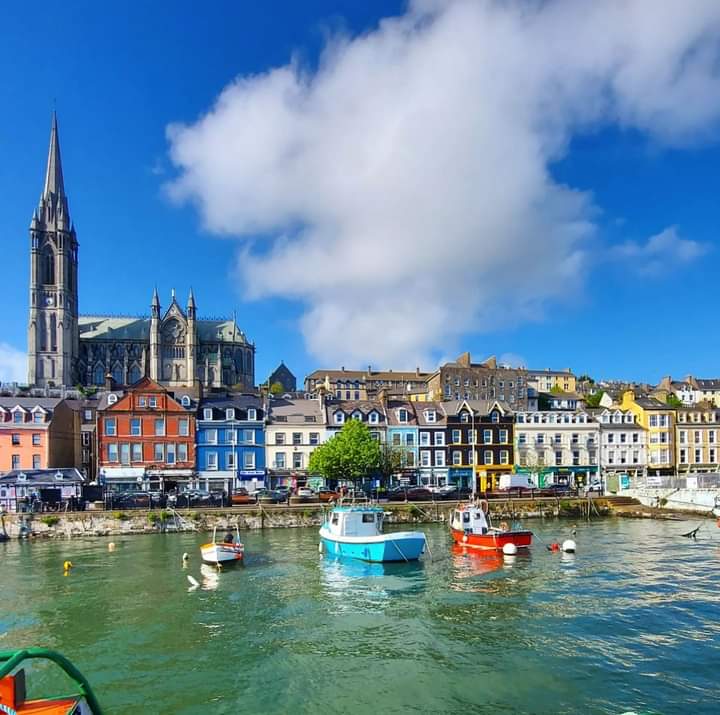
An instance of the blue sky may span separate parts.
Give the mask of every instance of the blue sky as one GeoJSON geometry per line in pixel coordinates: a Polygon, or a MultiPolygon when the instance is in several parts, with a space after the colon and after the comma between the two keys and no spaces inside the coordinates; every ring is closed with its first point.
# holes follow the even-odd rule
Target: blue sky
{"type": "MultiPolygon", "coordinates": [[[[466,322],[451,303],[453,330],[436,340],[413,335],[384,351],[385,333],[401,334],[405,323],[390,316],[403,299],[383,283],[383,304],[368,303],[377,317],[376,338],[342,350],[349,337],[330,326],[328,340],[313,340],[313,319],[322,326],[330,309],[346,310],[347,302],[329,307],[308,287],[258,287],[257,282],[292,283],[291,260],[279,240],[294,232],[312,234],[318,201],[299,210],[296,195],[277,194],[277,206],[286,218],[275,221],[253,207],[245,217],[242,203],[258,197],[242,188],[217,203],[233,219],[221,227],[211,188],[197,186],[198,176],[212,183],[216,168],[186,156],[205,140],[201,116],[213,110],[217,97],[235,78],[256,76],[295,61],[301,75],[311,77],[328,37],[342,36],[352,50],[354,37],[374,34],[382,17],[406,12],[404,2],[315,2],[215,3],[173,2],[123,7],[74,2],[59,12],[56,4],[15,5],[2,8],[0,150],[1,235],[5,236],[5,303],[0,321],[1,349],[26,349],[28,222],[41,191],[52,108],[57,107],[66,186],[80,244],[80,308],[83,313],[147,313],[153,286],[157,284],[165,305],[174,286],[183,300],[192,284],[202,316],[237,314],[239,325],[257,345],[257,378],[263,380],[282,358],[300,379],[310,370],[342,360],[348,365],[407,368],[469,350],[479,358],[490,354],[514,356],[533,367],[568,367],[600,377],[659,380],[664,374],[717,376],[720,345],[717,292],[720,155],[715,114],[681,127],[654,126],[651,121],[593,117],[562,131],[545,165],[554,185],[582,193],[586,205],[579,214],[593,224],[583,235],[582,249],[564,247],[557,261],[582,253],[571,273],[529,272],[527,281],[553,283],[552,290],[533,291],[515,306],[514,295],[525,290],[521,281],[499,282],[491,294],[477,292],[476,318],[466,322]],[[166,127],[177,122],[191,127],[182,158],[171,162],[166,127]],[[168,199],[166,183],[189,176],[193,187],[179,201],[168,199]],[[489,319],[484,305],[513,308],[499,320],[489,319]],[[647,243],[660,233],[668,239],[647,243]]],[[[332,270],[354,296],[352,306],[363,305],[363,280],[339,262],[332,270]]],[[[210,129],[215,136],[259,135],[257,127],[243,121],[210,129]]],[[[255,185],[266,175],[259,168],[253,175],[241,152],[236,158],[239,174],[255,185]]],[[[360,85],[366,90],[383,68],[371,67],[360,85]]],[[[350,311],[344,324],[349,334],[357,313],[350,311]]],[[[0,377],[8,378],[9,362],[0,360],[0,377]]],[[[338,223],[348,222],[356,213],[339,216],[338,223]]],[[[361,185],[352,190],[363,201],[361,185]]]]}

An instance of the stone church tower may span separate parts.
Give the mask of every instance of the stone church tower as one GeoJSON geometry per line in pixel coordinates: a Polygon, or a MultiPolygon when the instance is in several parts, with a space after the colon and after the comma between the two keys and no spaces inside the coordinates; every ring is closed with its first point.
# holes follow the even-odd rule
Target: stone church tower
{"type": "Polygon", "coordinates": [[[31,260],[29,330],[28,337],[28,384],[44,387],[48,385],[72,385],[76,383],[75,366],[79,352],[78,305],[78,245],[75,230],[70,217],[67,198],[65,193],[56,116],[53,112],[50,142],[44,188],[30,225],[31,260]]]}

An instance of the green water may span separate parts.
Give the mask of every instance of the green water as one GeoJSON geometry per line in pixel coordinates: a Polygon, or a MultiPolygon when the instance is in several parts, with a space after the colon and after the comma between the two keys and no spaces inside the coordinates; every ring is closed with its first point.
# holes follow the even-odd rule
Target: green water
{"type": "MultiPolygon", "coordinates": [[[[87,675],[108,713],[620,713],[627,711],[669,713],[720,713],[720,605],[720,529],[706,521],[697,543],[677,536],[696,523],[607,520],[578,526],[576,557],[547,552],[538,540],[529,557],[517,557],[514,562],[452,554],[447,532],[439,526],[426,526],[433,557],[419,564],[376,565],[334,561],[318,555],[316,530],[277,530],[245,534],[247,566],[216,575],[211,569],[201,573],[198,546],[205,536],[178,534],[116,538],[117,550],[109,554],[106,539],[0,544],[0,650],[39,644],[62,651],[87,675]],[[180,557],[185,550],[192,556],[188,570],[183,570],[180,557]],[[62,563],[69,558],[76,567],[63,577],[62,563]],[[202,583],[189,591],[188,573],[202,583]]],[[[568,522],[530,522],[543,541],[568,535],[568,522]]],[[[32,683],[49,688],[51,676],[43,670],[32,683]]]]}

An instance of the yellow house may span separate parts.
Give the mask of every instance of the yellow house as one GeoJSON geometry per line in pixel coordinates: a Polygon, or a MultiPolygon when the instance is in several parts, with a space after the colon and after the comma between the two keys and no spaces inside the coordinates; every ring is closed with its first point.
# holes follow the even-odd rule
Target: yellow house
{"type": "Polygon", "coordinates": [[[720,472],[720,449],[718,445],[720,441],[720,409],[708,402],[694,408],[681,408],[677,410],[676,432],[677,458],[678,470],[685,472],[720,472]]]}
{"type": "Polygon", "coordinates": [[[632,390],[628,390],[623,393],[619,407],[624,410],[630,410],[636,417],[637,421],[648,433],[647,443],[648,451],[648,473],[674,473],[676,469],[675,440],[675,409],[651,397],[636,397],[632,390]]]}
{"type": "Polygon", "coordinates": [[[552,392],[561,391],[565,393],[575,393],[577,386],[576,376],[572,373],[570,369],[558,370],[552,370],[548,368],[543,370],[528,370],[528,384],[533,387],[539,392],[543,392],[547,393],[552,392]]]}

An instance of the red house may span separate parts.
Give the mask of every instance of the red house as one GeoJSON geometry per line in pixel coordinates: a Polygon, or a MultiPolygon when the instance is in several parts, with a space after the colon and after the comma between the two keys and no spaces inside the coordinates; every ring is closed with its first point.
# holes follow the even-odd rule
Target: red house
{"type": "Polygon", "coordinates": [[[195,405],[190,395],[175,395],[150,378],[144,378],[123,392],[111,392],[102,397],[97,412],[98,474],[107,485],[116,490],[135,489],[166,490],[187,484],[195,474],[195,405]]]}

